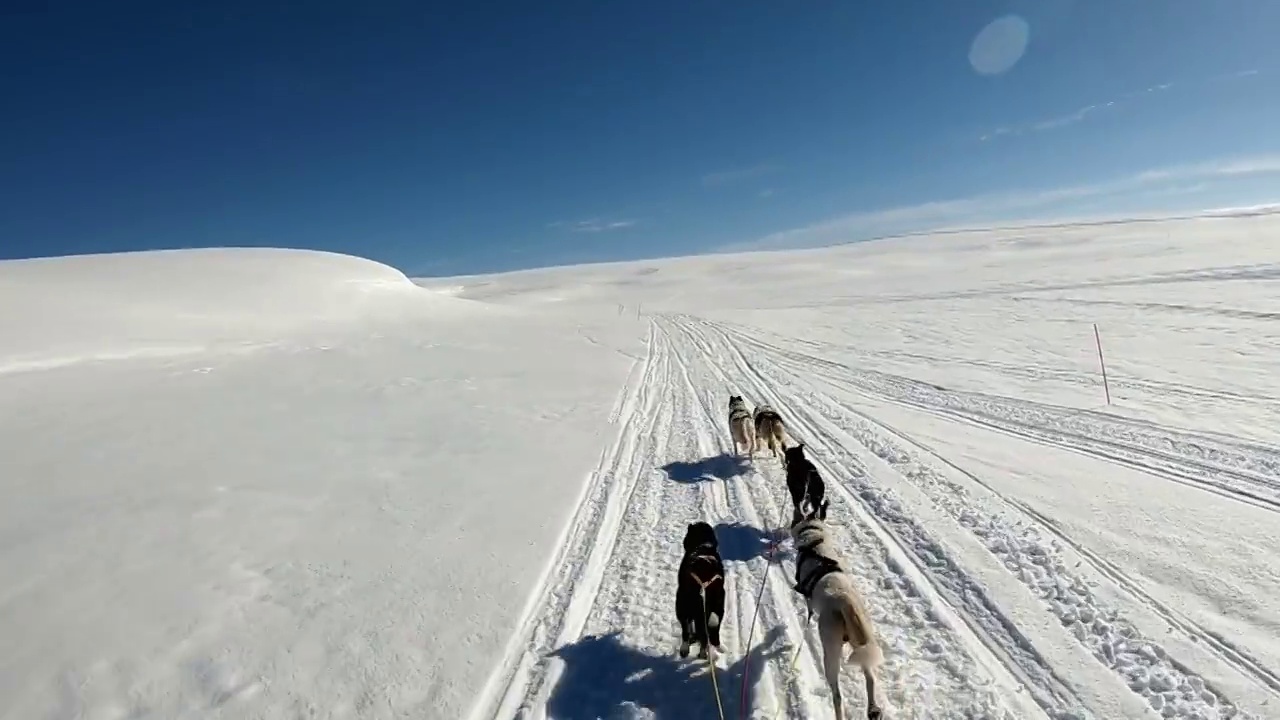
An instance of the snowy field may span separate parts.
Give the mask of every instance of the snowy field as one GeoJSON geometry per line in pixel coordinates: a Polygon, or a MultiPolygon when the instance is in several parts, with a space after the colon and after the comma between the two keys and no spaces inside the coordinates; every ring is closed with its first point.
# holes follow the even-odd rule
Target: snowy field
{"type": "MultiPolygon", "coordinates": [[[[704,518],[716,527],[727,568],[726,651],[715,674],[725,718],[831,718],[815,635],[794,592],[789,541],[770,551],[790,510],[778,461],[734,459],[724,423],[729,393],[778,408],[828,481],[832,532],[868,601],[886,654],[881,698],[889,718],[1280,718],[1280,216],[951,234],[800,252],[705,257],[414,281],[378,263],[321,253],[249,250],[187,251],[0,264],[0,718],[467,718],[471,719],[718,718],[715,686],[704,664],[675,657],[674,579],[685,523],[704,518]],[[1105,402],[1093,325],[1105,350],[1112,404],[1105,402]]],[[[854,718],[865,702],[861,680],[847,669],[842,688],[854,718]]]]}

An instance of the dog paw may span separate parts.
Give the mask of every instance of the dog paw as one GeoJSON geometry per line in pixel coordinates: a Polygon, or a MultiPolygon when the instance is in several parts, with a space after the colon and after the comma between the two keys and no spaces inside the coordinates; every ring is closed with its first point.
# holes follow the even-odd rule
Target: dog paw
{"type": "Polygon", "coordinates": [[[882,710],[877,706],[870,706],[867,710],[867,716],[868,720],[881,720],[882,716],[882,710]]]}

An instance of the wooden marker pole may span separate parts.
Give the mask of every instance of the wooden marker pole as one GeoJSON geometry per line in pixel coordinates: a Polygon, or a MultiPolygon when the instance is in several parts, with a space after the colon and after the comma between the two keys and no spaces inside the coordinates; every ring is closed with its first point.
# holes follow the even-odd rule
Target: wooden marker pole
{"type": "Polygon", "coordinates": [[[1101,345],[1099,331],[1097,323],[1094,323],[1093,326],[1102,376],[1103,379],[1107,405],[1111,405],[1111,400],[1109,390],[1109,386],[1103,353],[1101,345]]]}

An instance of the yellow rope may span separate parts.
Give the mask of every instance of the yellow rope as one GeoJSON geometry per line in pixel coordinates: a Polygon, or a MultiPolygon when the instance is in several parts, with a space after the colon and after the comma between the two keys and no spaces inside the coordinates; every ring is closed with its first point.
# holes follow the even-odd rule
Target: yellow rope
{"type": "Polygon", "coordinates": [[[720,720],[726,720],[725,712],[723,707],[719,690],[715,662],[715,655],[714,650],[710,645],[709,613],[707,609],[706,600],[706,585],[701,586],[701,597],[704,615],[704,635],[701,639],[708,654],[708,662],[720,720]]]}

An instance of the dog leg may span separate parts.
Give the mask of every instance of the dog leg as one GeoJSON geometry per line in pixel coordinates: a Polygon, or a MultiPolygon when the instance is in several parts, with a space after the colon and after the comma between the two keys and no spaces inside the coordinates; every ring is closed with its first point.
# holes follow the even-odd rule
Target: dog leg
{"type": "Polygon", "coordinates": [[[711,646],[715,647],[719,652],[723,653],[724,651],[720,636],[720,619],[717,613],[713,612],[709,615],[708,622],[708,638],[711,646]]]}
{"type": "Polygon", "coordinates": [[[839,676],[842,664],[843,641],[838,629],[823,622],[828,616],[819,616],[820,631],[823,647],[823,657],[824,673],[831,695],[836,720],[845,720],[842,695],[839,685],[839,676]]]}
{"type": "Polygon", "coordinates": [[[867,712],[866,716],[868,720],[880,720],[882,716],[882,710],[879,706],[876,697],[876,681],[874,669],[864,667],[863,671],[865,682],[867,697],[867,712]]]}

